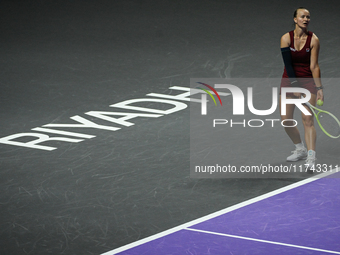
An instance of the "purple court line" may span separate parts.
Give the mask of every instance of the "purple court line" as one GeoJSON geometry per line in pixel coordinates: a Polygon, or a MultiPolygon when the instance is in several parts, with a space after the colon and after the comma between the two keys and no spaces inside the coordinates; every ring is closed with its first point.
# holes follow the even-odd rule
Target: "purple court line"
{"type": "MultiPolygon", "coordinates": [[[[200,218],[178,226],[162,232],[126,245],[118,248],[111,251],[106,252],[100,255],[110,255],[117,254],[121,252],[129,250],[133,248],[152,241],[166,236],[179,231],[184,230],[192,231],[191,226],[198,224],[217,217],[230,212],[246,206],[252,204],[279,194],[296,188],[315,181],[333,174],[338,173],[339,169],[333,169],[329,172],[323,173],[301,181],[292,184],[265,194],[224,209],[200,218]]],[[[317,249],[306,247],[306,249],[313,249],[317,252],[317,249]]],[[[339,252],[331,252],[334,254],[340,254],[339,252]]],[[[286,244],[286,246],[290,246],[290,244],[286,244]]],[[[214,233],[217,234],[222,234],[220,233],[214,233]]],[[[262,240],[260,241],[267,242],[262,240]]],[[[302,248],[303,246],[299,246],[302,248]]],[[[280,244],[283,245],[283,243],[280,244]]]]}

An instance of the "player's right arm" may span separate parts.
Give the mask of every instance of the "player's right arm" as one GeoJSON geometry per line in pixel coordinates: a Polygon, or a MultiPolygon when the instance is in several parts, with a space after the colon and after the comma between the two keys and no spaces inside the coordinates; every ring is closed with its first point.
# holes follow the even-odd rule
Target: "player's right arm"
{"type": "Polygon", "coordinates": [[[290,46],[290,38],[289,33],[284,34],[281,38],[281,48],[285,48],[290,46]]]}
{"type": "MultiPolygon", "coordinates": [[[[282,56],[286,70],[288,76],[292,87],[298,86],[297,80],[295,74],[294,68],[293,67],[291,54],[290,45],[291,45],[290,36],[288,32],[281,37],[281,41],[280,43],[282,56]]],[[[297,97],[300,97],[300,93],[295,93],[293,94],[297,97]]]]}

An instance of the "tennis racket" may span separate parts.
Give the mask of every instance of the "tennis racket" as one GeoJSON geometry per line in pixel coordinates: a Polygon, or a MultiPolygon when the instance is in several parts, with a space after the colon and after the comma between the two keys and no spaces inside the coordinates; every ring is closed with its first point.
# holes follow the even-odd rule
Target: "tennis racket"
{"type": "Polygon", "coordinates": [[[322,110],[312,105],[308,102],[304,103],[310,108],[314,115],[322,131],[328,136],[332,138],[339,138],[340,136],[340,121],[331,113],[327,111],[322,110]]]}

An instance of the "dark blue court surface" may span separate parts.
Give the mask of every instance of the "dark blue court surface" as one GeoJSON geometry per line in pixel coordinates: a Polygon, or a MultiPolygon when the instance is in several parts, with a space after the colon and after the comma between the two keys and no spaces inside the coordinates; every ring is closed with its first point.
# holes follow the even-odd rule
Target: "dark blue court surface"
{"type": "MultiPolygon", "coordinates": [[[[0,7],[0,176],[0,255],[38,255],[42,254],[85,255],[110,254],[120,249],[128,254],[220,254],[310,254],[339,253],[339,222],[335,214],[339,207],[339,178],[316,179],[317,174],[298,173],[289,177],[276,175],[269,178],[225,178],[190,178],[190,101],[178,98],[189,90],[191,78],[281,78],[283,67],[279,43],[282,35],[291,29],[293,10],[300,4],[295,1],[163,0],[43,0],[0,0],[0,7]],[[264,195],[307,179],[312,182],[273,196],[264,195]],[[252,199],[262,195],[269,196],[255,203],[252,199]],[[244,201],[253,201],[246,206],[235,208],[244,201]],[[137,240],[146,244],[135,246],[137,240]]],[[[340,35],[335,27],[339,22],[339,4],[329,0],[305,2],[312,15],[310,29],[320,38],[321,46],[319,61],[323,78],[328,79],[325,85],[325,108],[339,115],[339,69],[340,35]]],[[[286,158],[294,147],[281,127],[274,130],[240,130],[237,134],[220,136],[220,144],[231,144],[224,156],[226,162],[231,161],[246,165],[259,164],[287,164],[286,158]]],[[[318,128],[317,155],[318,161],[333,166],[339,165],[339,140],[328,138],[318,128]]],[[[259,86],[255,96],[265,108],[267,97],[262,94],[265,88],[259,86]]],[[[228,106],[232,101],[225,97],[224,105],[228,106]]]]}

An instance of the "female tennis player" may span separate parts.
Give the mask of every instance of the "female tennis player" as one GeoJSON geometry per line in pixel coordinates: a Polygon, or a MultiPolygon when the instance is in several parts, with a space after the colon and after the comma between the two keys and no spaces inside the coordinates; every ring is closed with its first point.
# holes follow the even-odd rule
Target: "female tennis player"
{"type": "MultiPolygon", "coordinates": [[[[307,29],[310,22],[310,12],[302,6],[294,11],[293,19],[295,24],[295,29],[285,34],[281,38],[281,50],[283,59],[285,66],[280,87],[302,87],[309,90],[311,94],[310,104],[315,105],[317,100],[324,100],[322,83],[318,59],[320,45],[318,37],[307,29]]],[[[294,122],[288,120],[293,118],[295,105],[286,104],[286,115],[281,115],[281,120],[287,120],[284,125],[292,127],[285,127],[286,132],[295,145],[295,149],[286,161],[297,161],[302,159],[306,159],[305,165],[307,169],[313,170],[315,165],[316,155],[315,149],[316,145],[316,131],[314,125],[314,116],[302,114],[302,119],[304,127],[304,136],[307,149],[305,147],[300,135],[298,128],[294,127],[294,122]]],[[[299,98],[303,96],[298,93],[287,94],[287,98],[299,98]]],[[[311,112],[309,108],[306,105],[305,107],[311,112]]]]}

